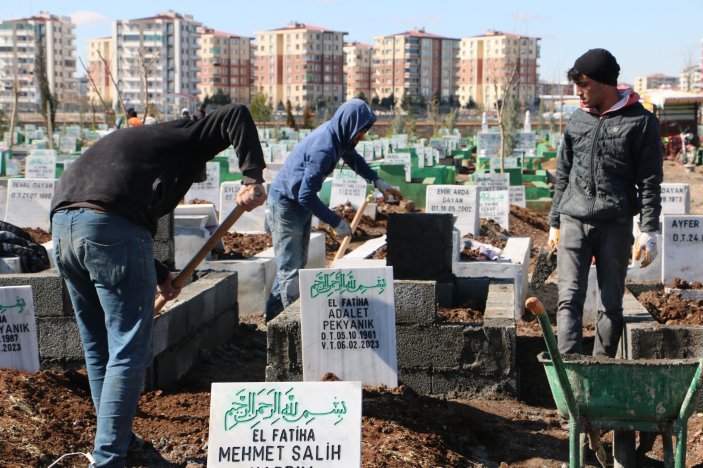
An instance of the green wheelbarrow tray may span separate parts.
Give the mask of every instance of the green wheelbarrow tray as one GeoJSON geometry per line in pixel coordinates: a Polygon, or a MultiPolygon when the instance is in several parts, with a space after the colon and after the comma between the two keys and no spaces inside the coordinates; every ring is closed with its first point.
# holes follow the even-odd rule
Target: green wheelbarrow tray
{"type": "MultiPolygon", "coordinates": [[[[647,426],[652,424],[671,422],[678,418],[684,400],[695,376],[700,361],[695,359],[635,360],[624,360],[578,355],[561,355],[568,383],[578,409],[579,416],[584,417],[595,423],[608,421],[619,422],[625,427],[647,426]]],[[[568,398],[560,385],[556,369],[547,353],[541,353],[537,358],[544,366],[556,405],[561,416],[569,418],[568,398]]]]}

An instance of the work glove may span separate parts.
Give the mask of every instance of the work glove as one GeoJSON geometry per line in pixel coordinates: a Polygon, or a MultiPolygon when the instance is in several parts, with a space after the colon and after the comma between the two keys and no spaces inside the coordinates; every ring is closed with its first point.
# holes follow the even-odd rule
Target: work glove
{"type": "Polygon", "coordinates": [[[346,237],[352,235],[351,227],[347,221],[342,218],[334,229],[337,240],[341,241],[346,237]]]}
{"type": "Polygon", "coordinates": [[[560,231],[560,228],[550,227],[549,231],[548,240],[548,246],[551,251],[556,250],[558,247],[560,231]]]}
{"type": "Polygon", "coordinates": [[[396,200],[402,200],[403,196],[401,192],[393,187],[382,179],[380,177],[374,181],[374,186],[379,190],[386,196],[389,194],[393,196],[396,200]]]}
{"type": "Polygon", "coordinates": [[[651,233],[641,232],[637,237],[634,246],[634,256],[636,261],[641,259],[640,268],[645,267],[653,262],[656,257],[658,252],[657,245],[657,233],[651,233]]]}

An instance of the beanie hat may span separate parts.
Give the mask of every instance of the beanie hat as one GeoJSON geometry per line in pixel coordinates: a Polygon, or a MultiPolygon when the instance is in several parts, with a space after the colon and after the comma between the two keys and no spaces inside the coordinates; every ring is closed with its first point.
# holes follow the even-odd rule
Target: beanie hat
{"type": "Polygon", "coordinates": [[[614,56],[608,51],[604,49],[599,48],[595,49],[590,49],[576,60],[573,68],[584,75],[596,81],[612,86],[616,86],[620,68],[614,56]]]}

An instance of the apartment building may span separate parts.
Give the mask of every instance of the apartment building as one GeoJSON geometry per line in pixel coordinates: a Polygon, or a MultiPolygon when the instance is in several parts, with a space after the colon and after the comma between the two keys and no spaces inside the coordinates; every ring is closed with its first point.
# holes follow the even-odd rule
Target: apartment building
{"type": "Polygon", "coordinates": [[[39,52],[43,50],[45,67],[49,88],[57,97],[60,105],[77,104],[75,75],[76,67],[74,26],[69,17],[61,17],[42,12],[34,16],[21,19],[0,21],[0,108],[7,110],[11,108],[15,94],[14,89],[18,90],[18,109],[25,111],[36,111],[40,103],[39,81],[35,77],[39,52]]]}
{"type": "Polygon", "coordinates": [[[208,96],[214,96],[220,90],[231,98],[232,102],[249,104],[251,99],[252,64],[251,57],[251,38],[219,31],[208,28],[201,28],[199,40],[200,56],[198,94],[201,102],[208,96]]]}
{"type": "Polygon", "coordinates": [[[537,96],[538,72],[537,61],[540,55],[539,38],[506,33],[489,29],[485,34],[462,39],[460,44],[458,74],[458,99],[462,106],[472,101],[480,107],[492,109],[505,93],[505,87],[512,75],[518,81],[512,93],[520,103],[531,105],[537,96]]]}
{"type": "MultiPolygon", "coordinates": [[[[112,60],[112,73],[119,87],[123,103],[128,107],[135,107],[141,115],[148,92],[148,101],[168,117],[174,117],[180,114],[180,107],[194,107],[198,93],[199,29],[202,25],[194,20],[191,15],[184,15],[171,10],[151,17],[127,20],[120,20],[113,22],[113,43],[116,51],[112,60]],[[147,84],[146,91],[143,82],[145,75],[147,84]]],[[[118,107],[118,97],[113,87],[113,104],[118,107]]]]}
{"type": "Polygon", "coordinates": [[[653,74],[642,77],[636,77],[633,87],[636,93],[642,93],[648,90],[661,89],[677,89],[679,85],[679,77],[669,76],[661,74],[653,74]]]}
{"type": "Polygon", "coordinates": [[[386,36],[375,37],[374,54],[374,78],[373,93],[379,98],[394,96],[399,103],[404,95],[409,98],[423,97],[429,99],[438,94],[443,100],[452,97],[456,94],[457,60],[460,40],[427,33],[424,29],[413,29],[413,30],[386,36]]]}
{"type": "Polygon", "coordinates": [[[106,105],[110,106],[113,100],[112,86],[110,76],[110,66],[113,62],[113,47],[112,36],[108,37],[93,39],[87,41],[88,51],[88,63],[87,64],[89,81],[87,95],[89,102],[101,109],[102,109],[101,99],[106,105]]]}
{"type": "Polygon", "coordinates": [[[373,61],[373,46],[356,42],[352,42],[344,45],[345,69],[345,101],[359,96],[363,94],[369,101],[372,97],[373,81],[372,65],[373,61]]]}
{"type": "Polygon", "coordinates": [[[343,39],[346,32],[334,31],[297,22],[293,22],[279,29],[256,32],[254,84],[254,91],[264,93],[274,107],[289,100],[294,108],[301,109],[307,104],[315,106],[325,103],[337,108],[344,100],[344,62],[343,39]]]}
{"type": "Polygon", "coordinates": [[[701,72],[701,68],[698,64],[693,66],[687,67],[680,73],[679,80],[679,90],[698,93],[703,92],[703,76],[701,72]]]}

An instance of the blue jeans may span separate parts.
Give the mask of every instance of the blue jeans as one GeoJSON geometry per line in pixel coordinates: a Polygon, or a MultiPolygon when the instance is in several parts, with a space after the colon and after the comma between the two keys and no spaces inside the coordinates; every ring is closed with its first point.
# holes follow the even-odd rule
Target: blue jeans
{"type": "Polygon", "coordinates": [[[99,467],[124,467],[134,417],[143,384],[145,371],[152,361],[152,332],[156,279],[151,235],[146,228],[137,226],[119,214],[101,214],[86,208],[57,211],[52,217],[55,263],[60,274],[65,280],[75,313],[83,345],[92,398],[96,409],[97,423],[93,455],[99,467]]]}
{"type": "Polygon", "coordinates": [[[311,229],[312,214],[305,208],[297,202],[289,200],[283,200],[268,205],[267,223],[271,231],[277,269],[272,290],[266,305],[266,321],[270,320],[299,298],[298,270],[306,266],[311,229]]]}
{"type": "Polygon", "coordinates": [[[562,214],[560,218],[560,234],[557,259],[558,293],[557,326],[559,351],[563,354],[580,354],[582,349],[582,318],[588,283],[589,271],[593,257],[595,257],[597,278],[599,292],[596,331],[593,355],[615,357],[624,324],[622,306],[627,268],[630,259],[633,240],[632,228],[634,223],[631,217],[613,220],[595,221],[587,222],[562,214]]]}

